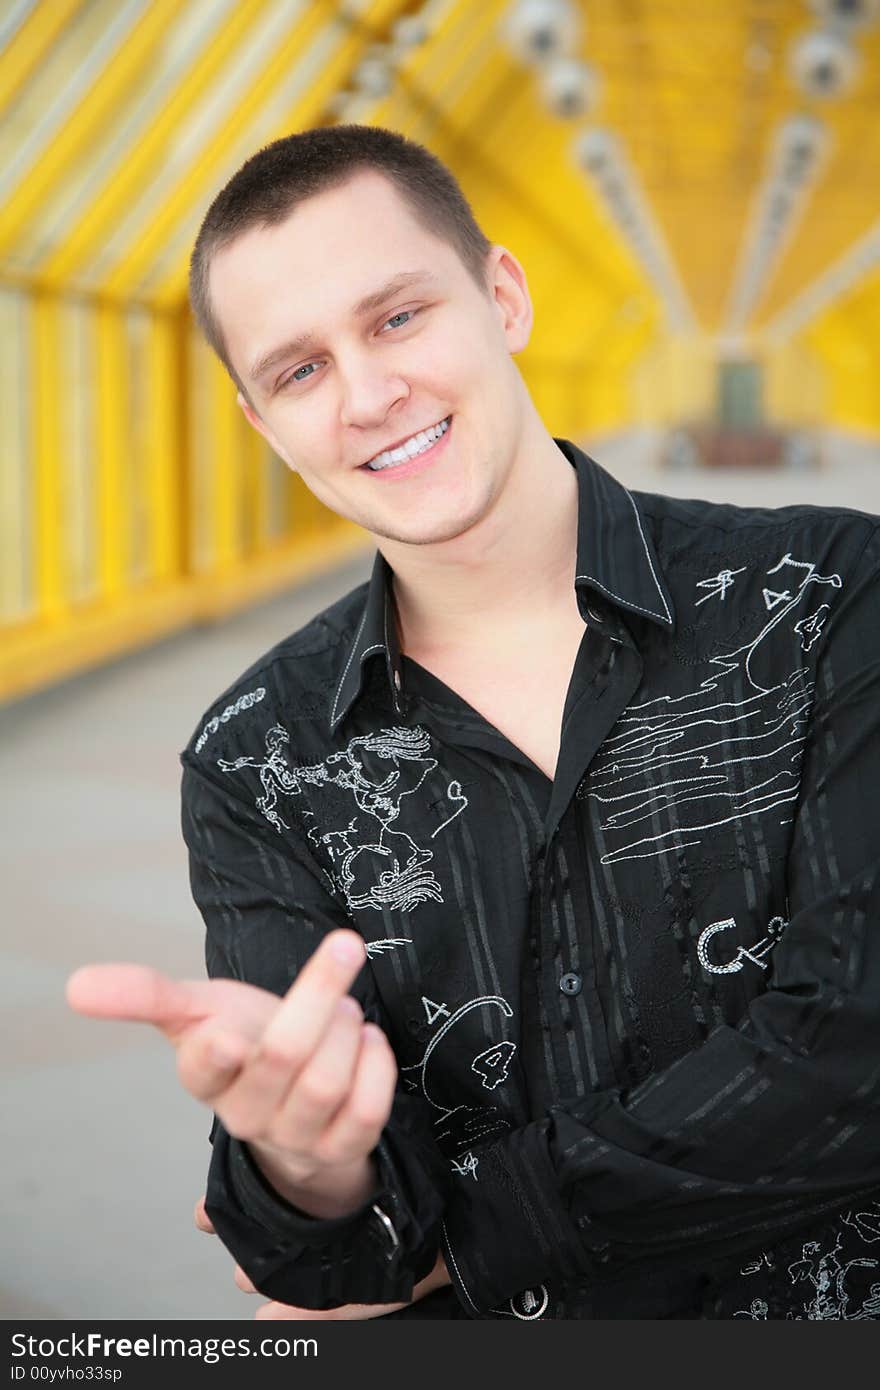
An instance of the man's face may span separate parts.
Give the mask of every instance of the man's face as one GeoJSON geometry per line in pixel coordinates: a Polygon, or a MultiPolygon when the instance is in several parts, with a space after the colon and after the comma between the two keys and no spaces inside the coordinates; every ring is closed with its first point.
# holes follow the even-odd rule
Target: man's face
{"type": "Polygon", "coordinates": [[[372,171],[361,171],[343,185],[308,199],[277,227],[250,229],[213,258],[210,280],[212,302],[235,371],[248,390],[253,410],[240,398],[249,420],[322,502],[375,535],[410,544],[445,542],[469,530],[489,511],[516,459],[524,390],[510,355],[526,345],[532,313],[520,266],[499,246],[487,258],[488,289],[480,289],[451,245],[422,228],[390,181],[372,171]],[[423,451],[401,464],[390,451],[403,446],[423,451]]]}

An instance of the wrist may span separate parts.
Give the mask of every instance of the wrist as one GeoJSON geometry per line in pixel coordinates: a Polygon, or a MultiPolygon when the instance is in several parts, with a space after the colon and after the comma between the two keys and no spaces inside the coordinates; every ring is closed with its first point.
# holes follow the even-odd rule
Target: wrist
{"type": "Polygon", "coordinates": [[[335,1219],[352,1214],[365,1204],[380,1189],[375,1161],[368,1155],[352,1164],[318,1168],[309,1172],[294,1164],[272,1147],[253,1142],[247,1145],[254,1160],[269,1183],[282,1198],[305,1213],[318,1219],[335,1219]]]}

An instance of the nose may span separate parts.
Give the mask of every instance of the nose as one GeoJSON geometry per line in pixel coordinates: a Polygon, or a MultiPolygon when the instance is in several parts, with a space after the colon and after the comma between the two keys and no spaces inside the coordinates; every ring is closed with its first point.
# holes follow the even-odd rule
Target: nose
{"type": "Polygon", "coordinates": [[[341,419],[343,424],[368,429],[382,424],[394,407],[408,397],[409,389],[404,379],[387,363],[383,364],[367,353],[337,363],[341,381],[341,419]]]}

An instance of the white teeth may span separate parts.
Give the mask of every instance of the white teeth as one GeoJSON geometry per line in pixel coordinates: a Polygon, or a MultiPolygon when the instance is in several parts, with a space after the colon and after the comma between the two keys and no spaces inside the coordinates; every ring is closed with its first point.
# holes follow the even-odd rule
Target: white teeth
{"type": "Polygon", "coordinates": [[[449,420],[445,419],[427,430],[419,432],[396,448],[384,451],[368,462],[367,467],[376,471],[407,461],[425,451],[445,433],[449,426],[449,420]]]}

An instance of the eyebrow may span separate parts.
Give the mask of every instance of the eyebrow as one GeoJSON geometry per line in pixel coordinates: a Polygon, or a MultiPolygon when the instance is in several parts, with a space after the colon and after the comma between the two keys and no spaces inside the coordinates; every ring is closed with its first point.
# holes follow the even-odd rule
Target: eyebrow
{"type": "MultiPolygon", "coordinates": [[[[363,317],[379,308],[401,291],[417,283],[436,283],[437,277],[432,272],[425,270],[399,273],[375,291],[362,298],[354,307],[355,317],[363,317]]],[[[283,360],[314,348],[318,340],[313,334],[307,333],[293,338],[261,355],[252,365],[249,372],[249,380],[255,384],[273,367],[283,360]]]]}

